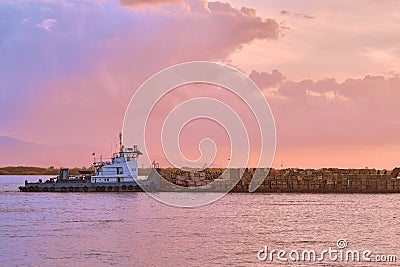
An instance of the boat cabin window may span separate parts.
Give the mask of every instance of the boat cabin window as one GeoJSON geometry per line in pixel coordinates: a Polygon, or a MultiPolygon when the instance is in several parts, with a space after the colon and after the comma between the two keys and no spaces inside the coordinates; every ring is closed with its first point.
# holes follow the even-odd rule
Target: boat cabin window
{"type": "Polygon", "coordinates": [[[123,168],[121,167],[117,167],[117,174],[123,174],[123,168]]]}

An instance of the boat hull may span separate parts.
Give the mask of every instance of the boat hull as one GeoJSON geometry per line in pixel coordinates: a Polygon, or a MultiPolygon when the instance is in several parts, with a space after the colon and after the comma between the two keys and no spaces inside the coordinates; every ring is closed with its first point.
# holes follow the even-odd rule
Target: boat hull
{"type": "Polygon", "coordinates": [[[79,182],[58,182],[54,183],[27,183],[23,186],[20,186],[19,189],[22,192],[58,192],[62,193],[85,192],[139,192],[144,191],[135,183],[101,183],[79,182]]]}

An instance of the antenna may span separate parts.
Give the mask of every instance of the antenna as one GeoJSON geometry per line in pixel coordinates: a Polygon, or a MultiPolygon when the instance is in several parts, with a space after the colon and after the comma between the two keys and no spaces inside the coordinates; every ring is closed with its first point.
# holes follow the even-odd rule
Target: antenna
{"type": "Polygon", "coordinates": [[[119,135],[120,147],[120,152],[123,152],[122,138],[122,134],[121,131],[119,135]]]}

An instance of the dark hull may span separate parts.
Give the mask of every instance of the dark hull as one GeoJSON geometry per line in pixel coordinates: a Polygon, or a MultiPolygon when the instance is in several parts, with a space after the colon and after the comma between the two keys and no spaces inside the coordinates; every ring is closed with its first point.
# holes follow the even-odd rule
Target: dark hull
{"type": "Polygon", "coordinates": [[[79,182],[58,182],[54,183],[28,183],[24,186],[20,186],[19,189],[22,192],[58,192],[62,193],[75,192],[139,192],[144,191],[135,183],[101,183],[79,182]]]}

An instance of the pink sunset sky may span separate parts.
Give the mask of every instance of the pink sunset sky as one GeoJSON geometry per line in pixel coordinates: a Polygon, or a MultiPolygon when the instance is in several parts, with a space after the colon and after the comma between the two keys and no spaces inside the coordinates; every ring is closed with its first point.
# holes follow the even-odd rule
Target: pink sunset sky
{"type": "MultiPolygon", "coordinates": [[[[196,60],[226,63],[239,69],[249,76],[262,90],[271,107],[276,122],[277,146],[274,167],[318,168],[323,167],[362,168],[366,167],[391,169],[400,165],[400,2],[395,0],[316,1],[233,0],[228,2],[209,2],[200,0],[104,1],[11,1],[0,2],[0,166],[14,165],[63,166],[89,166],[92,160],[91,151],[108,156],[115,148],[127,106],[136,89],[153,74],[171,65],[196,60]]],[[[216,138],[221,147],[215,165],[225,165],[228,151],[225,133],[217,126],[204,121],[195,122],[187,137],[182,137],[183,150],[189,157],[198,155],[196,140],[206,137],[216,138]]],[[[189,96],[204,96],[208,94],[220,97],[220,89],[209,86],[192,86],[171,92],[170,99],[185,99],[189,96]]],[[[155,148],[151,157],[168,166],[155,148]]],[[[236,107],[238,114],[246,114],[247,110],[238,103],[236,107]]],[[[175,102],[166,100],[162,109],[172,108],[175,102]]],[[[229,95],[225,101],[232,103],[229,95]]]]}

